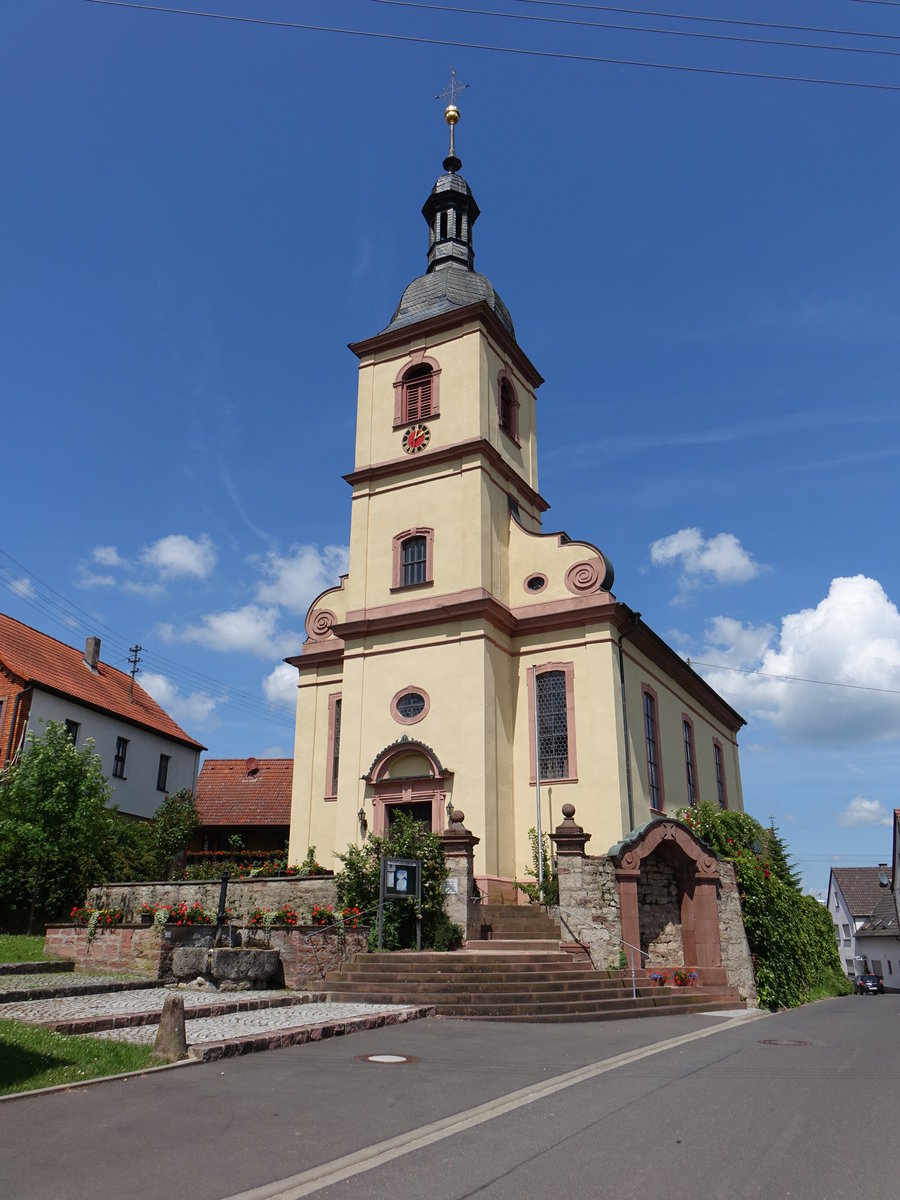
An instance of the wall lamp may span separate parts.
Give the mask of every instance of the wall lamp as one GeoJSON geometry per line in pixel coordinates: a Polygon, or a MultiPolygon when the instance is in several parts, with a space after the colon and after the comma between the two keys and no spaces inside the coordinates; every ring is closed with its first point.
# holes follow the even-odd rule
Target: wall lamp
{"type": "Polygon", "coordinates": [[[368,830],[368,826],[366,814],[364,807],[362,805],[357,813],[361,838],[366,838],[368,830]]]}

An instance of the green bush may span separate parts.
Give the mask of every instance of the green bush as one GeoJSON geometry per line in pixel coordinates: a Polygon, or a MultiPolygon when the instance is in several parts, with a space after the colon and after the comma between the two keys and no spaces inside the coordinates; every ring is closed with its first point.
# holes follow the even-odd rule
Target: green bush
{"type": "Polygon", "coordinates": [[[740,896],[742,913],[750,950],[756,960],[756,979],[760,1005],[772,1009],[796,1006],[824,996],[848,994],[852,988],[843,970],[828,909],[813,897],[802,892],[782,841],[774,828],[767,829],[747,814],[721,810],[710,803],[703,803],[675,814],[721,857],[733,863],[740,896]]]}
{"type": "Polygon", "coordinates": [[[549,850],[549,841],[546,834],[542,834],[541,845],[543,886],[541,887],[538,865],[538,837],[536,827],[531,827],[528,832],[532,855],[532,866],[525,871],[536,883],[516,883],[515,887],[529,898],[529,902],[556,906],[559,902],[559,878],[552,872],[549,850]]]}
{"type": "MultiPolygon", "coordinates": [[[[417,858],[422,861],[422,941],[423,947],[441,950],[456,948],[462,944],[463,930],[449,921],[444,911],[443,886],[448,874],[440,837],[406,814],[399,813],[386,836],[369,836],[361,847],[352,846],[344,853],[337,856],[344,866],[335,876],[339,907],[359,907],[362,921],[370,926],[370,949],[377,948],[377,911],[380,887],[380,862],[382,857],[417,858]]],[[[390,900],[385,903],[383,923],[383,948],[389,950],[414,948],[416,944],[416,904],[411,900],[390,900]]]]}

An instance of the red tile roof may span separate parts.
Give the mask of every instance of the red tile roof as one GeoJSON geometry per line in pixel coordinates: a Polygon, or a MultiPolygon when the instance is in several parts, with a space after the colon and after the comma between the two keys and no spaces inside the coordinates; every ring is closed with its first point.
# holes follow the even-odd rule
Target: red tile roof
{"type": "Polygon", "coordinates": [[[5,615],[0,613],[0,665],[27,685],[31,684],[67,697],[100,711],[114,714],[134,724],[147,728],[199,750],[206,749],[186,733],[139,684],[135,684],[131,698],[131,676],[99,660],[95,674],[84,662],[84,652],[59,641],[5,615]]]}
{"type": "Polygon", "coordinates": [[[229,825],[289,825],[291,800],[293,759],[234,760],[206,759],[203,763],[199,775],[196,794],[196,806],[204,826],[229,825]],[[247,766],[257,762],[259,768],[251,771],[247,766]]]}

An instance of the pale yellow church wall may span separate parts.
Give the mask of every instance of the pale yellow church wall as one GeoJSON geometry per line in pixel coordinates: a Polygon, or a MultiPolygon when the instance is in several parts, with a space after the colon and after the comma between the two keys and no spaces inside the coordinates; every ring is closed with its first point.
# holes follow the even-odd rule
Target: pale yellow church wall
{"type": "Polygon", "coordinates": [[[671,814],[689,803],[683,732],[683,714],[692,720],[699,788],[699,800],[717,801],[713,755],[713,739],[722,744],[729,809],[742,811],[743,805],[737,747],[735,735],[674,681],[667,678],[659,667],[626,642],[626,694],[628,709],[629,740],[631,745],[635,827],[651,819],[645,730],[643,708],[643,684],[648,685],[656,695],[658,734],[662,765],[665,812],[671,814]]]}
{"type": "Polygon", "coordinates": [[[597,558],[598,550],[592,544],[582,541],[561,542],[559,532],[534,534],[524,529],[515,521],[511,521],[509,535],[509,605],[514,608],[563,600],[571,602],[574,594],[566,587],[566,574],[571,566],[597,558]],[[529,592],[524,585],[527,578],[536,574],[544,574],[547,579],[547,586],[540,592],[529,592]]]}
{"type": "Polygon", "coordinates": [[[433,341],[413,339],[408,351],[382,351],[364,356],[360,361],[355,463],[357,468],[396,459],[402,453],[400,442],[402,431],[393,426],[396,381],[407,365],[412,365],[418,351],[439,364],[439,415],[424,420],[431,432],[430,451],[471,439],[477,433],[486,438],[514,464],[529,485],[537,491],[537,463],[534,392],[486,336],[478,323],[470,322],[454,333],[436,336],[433,341]],[[520,450],[497,429],[497,375],[506,366],[519,398],[520,450]],[[491,403],[483,403],[484,395],[490,395],[491,403]]]}
{"type": "Polygon", "coordinates": [[[290,859],[295,863],[301,862],[310,844],[329,853],[334,840],[334,802],[325,804],[326,776],[326,751],[329,715],[329,696],[343,691],[342,668],[338,665],[318,667],[309,666],[301,673],[297,702],[291,816],[290,859]]]}

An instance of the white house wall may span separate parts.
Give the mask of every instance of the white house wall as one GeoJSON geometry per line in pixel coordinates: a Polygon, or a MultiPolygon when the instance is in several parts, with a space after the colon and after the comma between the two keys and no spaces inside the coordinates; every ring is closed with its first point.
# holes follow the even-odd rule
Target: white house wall
{"type": "Polygon", "coordinates": [[[183,788],[195,790],[200,752],[157,733],[83,706],[75,701],[34,689],[27,729],[40,737],[47,721],[73,721],[79,724],[76,745],[81,750],[88,739],[92,739],[112,788],[112,799],[122,813],[148,818],[153,816],[167,794],[183,788]],[[124,778],[112,777],[118,736],[128,740],[124,778]],[[170,757],[165,791],[156,790],[161,753],[170,757]]]}

